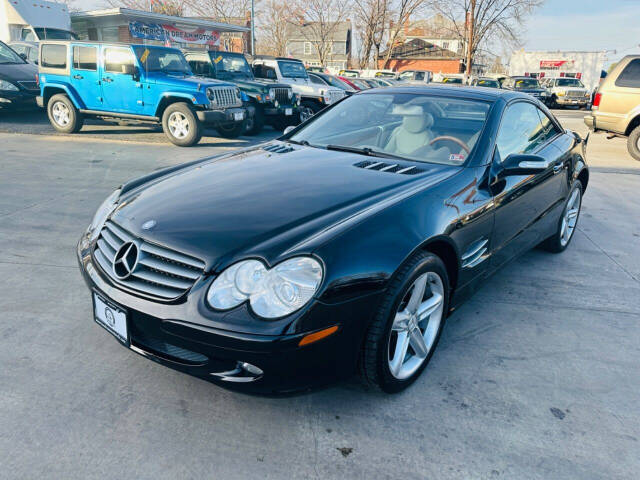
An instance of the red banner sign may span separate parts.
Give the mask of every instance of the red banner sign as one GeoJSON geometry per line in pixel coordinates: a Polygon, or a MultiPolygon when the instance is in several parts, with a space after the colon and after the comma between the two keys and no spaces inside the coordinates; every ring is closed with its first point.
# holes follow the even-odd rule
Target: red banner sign
{"type": "Polygon", "coordinates": [[[569,62],[568,60],[541,60],[540,63],[540,68],[542,69],[546,69],[559,68],[569,62]]]}

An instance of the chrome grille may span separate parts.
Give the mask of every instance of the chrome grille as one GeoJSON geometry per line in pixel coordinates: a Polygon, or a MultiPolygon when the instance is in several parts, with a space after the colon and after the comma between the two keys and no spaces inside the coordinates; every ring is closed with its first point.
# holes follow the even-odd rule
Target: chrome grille
{"type": "Polygon", "coordinates": [[[98,238],[93,254],[94,258],[106,275],[115,282],[136,291],[156,297],[167,299],[174,299],[187,292],[202,274],[205,266],[202,261],[175,251],[149,243],[135,236],[112,221],[107,221],[98,238]],[[117,251],[125,244],[130,242],[136,244],[138,251],[137,261],[129,277],[125,279],[118,279],[115,275],[113,266],[117,251]]]}
{"type": "Polygon", "coordinates": [[[237,88],[231,87],[217,87],[213,88],[208,88],[213,94],[215,101],[211,101],[211,108],[222,108],[240,106],[242,105],[242,102],[238,95],[238,91],[237,88]]]}
{"type": "Polygon", "coordinates": [[[288,88],[274,88],[274,99],[280,104],[287,105],[285,104],[290,104],[292,97],[288,93],[292,90],[288,88]]]}
{"type": "Polygon", "coordinates": [[[583,97],[585,96],[585,92],[584,91],[576,90],[568,90],[567,92],[567,96],[572,97],[583,97]]]}
{"type": "Polygon", "coordinates": [[[27,90],[34,91],[39,91],[39,87],[36,81],[18,81],[17,83],[27,90]]]}

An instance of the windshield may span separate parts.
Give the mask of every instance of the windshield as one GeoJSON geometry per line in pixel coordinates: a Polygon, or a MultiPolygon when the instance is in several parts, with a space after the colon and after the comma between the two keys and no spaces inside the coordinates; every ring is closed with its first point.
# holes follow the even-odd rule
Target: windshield
{"type": "Polygon", "coordinates": [[[34,28],[37,35],[40,40],[74,40],[78,37],[72,32],[60,29],[50,28],[34,28]]]}
{"type": "Polygon", "coordinates": [[[478,80],[477,85],[480,86],[492,88],[500,88],[500,83],[496,80],[487,80],[481,79],[483,80],[478,80]]]}
{"type": "Polygon", "coordinates": [[[174,49],[167,49],[151,48],[137,45],[134,49],[139,60],[142,66],[146,72],[160,72],[170,74],[192,75],[192,72],[182,53],[178,50],[174,49]]]}
{"type": "Polygon", "coordinates": [[[0,64],[22,64],[26,63],[19,55],[4,43],[0,42],[0,64]]]}
{"type": "Polygon", "coordinates": [[[292,78],[307,78],[307,74],[306,70],[304,66],[301,62],[289,61],[278,61],[278,65],[282,76],[292,78]]]}
{"type": "Polygon", "coordinates": [[[528,78],[526,79],[516,79],[514,85],[515,89],[525,89],[540,88],[540,86],[538,80],[534,78],[528,78]]]}
{"type": "Polygon", "coordinates": [[[556,86],[561,87],[577,87],[584,88],[584,84],[578,79],[572,78],[560,78],[562,79],[557,79],[556,84],[556,86]]]}
{"type": "Polygon", "coordinates": [[[365,155],[453,165],[462,165],[473,148],[485,123],[491,104],[487,102],[449,97],[403,93],[394,94],[381,92],[376,94],[364,94],[351,96],[320,114],[290,137],[289,141],[329,149],[352,151],[365,155]]]}
{"type": "Polygon", "coordinates": [[[346,83],[339,79],[335,77],[330,75],[327,75],[322,77],[325,81],[329,83],[329,85],[339,88],[346,91],[353,91],[354,89],[346,83]]]}
{"type": "Polygon", "coordinates": [[[253,74],[250,66],[244,55],[235,54],[231,54],[224,52],[210,52],[211,59],[216,70],[217,78],[235,78],[239,77],[253,79],[253,74]]]}

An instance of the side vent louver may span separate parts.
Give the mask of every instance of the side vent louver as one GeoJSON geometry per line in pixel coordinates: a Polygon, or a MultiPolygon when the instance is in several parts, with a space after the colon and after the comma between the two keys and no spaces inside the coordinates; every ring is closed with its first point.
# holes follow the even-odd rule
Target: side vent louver
{"type": "Polygon", "coordinates": [[[355,164],[354,166],[368,170],[374,170],[383,172],[400,174],[407,175],[415,175],[423,172],[423,170],[414,166],[405,166],[397,164],[375,161],[363,161],[355,164]]]}
{"type": "Polygon", "coordinates": [[[294,149],[292,146],[284,144],[269,144],[262,147],[263,150],[273,153],[287,153],[293,151],[294,149]]]}

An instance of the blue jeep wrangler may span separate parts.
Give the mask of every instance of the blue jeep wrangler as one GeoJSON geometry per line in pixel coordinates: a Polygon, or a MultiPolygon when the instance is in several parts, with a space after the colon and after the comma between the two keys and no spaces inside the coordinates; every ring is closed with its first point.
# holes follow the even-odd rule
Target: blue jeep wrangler
{"type": "Polygon", "coordinates": [[[234,138],[245,132],[248,113],[242,104],[249,99],[233,84],[194,76],[182,53],[176,49],[156,46],[72,41],[45,41],[41,43],[39,69],[40,95],[37,100],[40,107],[46,107],[51,124],[61,133],[79,132],[86,117],[108,117],[161,124],[165,134],[171,142],[179,146],[191,146],[199,141],[203,133],[203,124],[212,125],[222,137],[234,138]]]}

